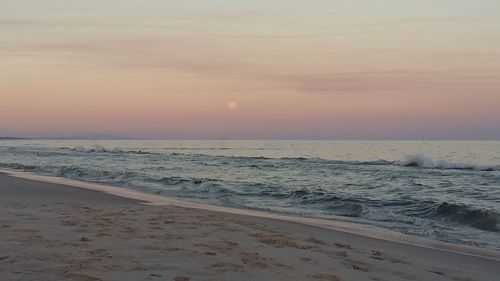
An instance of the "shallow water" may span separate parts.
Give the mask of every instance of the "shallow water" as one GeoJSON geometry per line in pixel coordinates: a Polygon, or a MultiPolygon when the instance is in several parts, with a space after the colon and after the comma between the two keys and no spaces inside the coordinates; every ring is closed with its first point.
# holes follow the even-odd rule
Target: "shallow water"
{"type": "Polygon", "coordinates": [[[18,140],[14,141],[0,141],[0,167],[131,188],[137,190],[211,204],[286,213],[302,216],[340,220],[373,225],[405,233],[428,237],[455,243],[477,245],[500,251],[500,142],[398,141],[158,141],[86,140],[18,140]]]}

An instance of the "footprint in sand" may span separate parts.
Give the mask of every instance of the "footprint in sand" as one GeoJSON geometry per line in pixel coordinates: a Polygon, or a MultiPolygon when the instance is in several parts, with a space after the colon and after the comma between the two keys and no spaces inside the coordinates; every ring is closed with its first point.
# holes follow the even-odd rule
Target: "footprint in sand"
{"type": "Polygon", "coordinates": [[[0,256],[0,262],[6,260],[10,258],[10,256],[0,256]]]}
{"type": "Polygon", "coordinates": [[[268,269],[270,267],[271,263],[271,259],[265,258],[259,255],[258,253],[257,253],[244,252],[240,253],[241,260],[245,265],[249,265],[252,268],[264,269],[268,269]]]}
{"type": "Polygon", "coordinates": [[[251,235],[255,237],[256,237],[258,241],[264,244],[271,246],[275,248],[291,248],[304,249],[304,247],[298,245],[294,240],[283,235],[277,234],[272,234],[258,233],[258,234],[251,235]]]}
{"type": "Polygon", "coordinates": [[[389,258],[389,261],[395,264],[398,264],[411,265],[411,263],[406,261],[402,259],[394,258],[389,258]]]}
{"type": "Polygon", "coordinates": [[[378,260],[384,260],[384,259],[381,252],[376,250],[371,250],[371,253],[370,258],[378,260]]]}
{"type": "Polygon", "coordinates": [[[101,248],[93,250],[87,251],[86,251],[90,256],[95,257],[104,257],[108,256],[106,249],[101,248]]]}
{"type": "Polygon", "coordinates": [[[340,251],[336,253],[336,255],[344,258],[348,257],[348,253],[345,251],[340,251]]]}
{"type": "Polygon", "coordinates": [[[310,237],[310,238],[303,240],[306,242],[312,243],[316,245],[319,245],[326,246],[329,244],[325,242],[314,237],[310,237]]]}
{"type": "Polygon", "coordinates": [[[268,269],[274,267],[293,269],[287,265],[276,263],[273,258],[269,258],[263,257],[257,253],[255,251],[254,253],[248,252],[241,252],[240,255],[241,260],[244,264],[249,266],[254,269],[268,269]]]}
{"type": "Polygon", "coordinates": [[[347,259],[347,261],[351,267],[353,269],[359,271],[366,272],[370,271],[370,266],[366,263],[363,262],[350,259],[347,259]]]}
{"type": "Polygon", "coordinates": [[[174,220],[170,219],[167,219],[162,222],[165,224],[170,224],[174,223],[174,220]]]}
{"type": "Polygon", "coordinates": [[[444,273],[436,270],[425,270],[428,272],[443,276],[446,275],[444,273]]]}
{"type": "Polygon", "coordinates": [[[223,252],[232,251],[234,247],[238,246],[238,243],[231,242],[227,241],[215,241],[217,242],[212,242],[208,244],[198,243],[194,245],[197,247],[203,247],[209,250],[216,252],[223,252]]]}
{"type": "Polygon", "coordinates": [[[309,276],[316,280],[333,281],[340,281],[340,279],[334,275],[328,274],[314,274],[316,275],[311,275],[309,276]]]}
{"type": "Polygon", "coordinates": [[[244,272],[244,267],[240,265],[231,263],[227,263],[221,262],[222,263],[217,263],[209,266],[209,269],[215,272],[216,273],[237,272],[244,272]]]}
{"type": "Polygon", "coordinates": [[[339,248],[342,248],[351,249],[353,248],[349,245],[348,244],[336,243],[335,246],[339,248]]]}

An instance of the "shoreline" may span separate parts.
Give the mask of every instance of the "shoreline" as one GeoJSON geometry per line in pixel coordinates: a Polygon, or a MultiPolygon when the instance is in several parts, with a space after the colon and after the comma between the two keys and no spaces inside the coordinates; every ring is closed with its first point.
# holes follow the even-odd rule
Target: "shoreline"
{"type": "Polygon", "coordinates": [[[275,220],[299,224],[348,233],[362,237],[377,239],[414,246],[449,252],[500,261],[500,251],[496,251],[484,248],[467,245],[457,244],[397,232],[373,226],[340,221],[310,218],[245,209],[234,208],[186,201],[175,198],[141,192],[126,188],[94,183],[80,181],[51,176],[38,175],[33,173],[0,169],[0,173],[4,173],[10,176],[30,180],[67,186],[96,191],[115,196],[139,201],[143,204],[154,206],[172,206],[230,214],[275,220]]]}
{"type": "Polygon", "coordinates": [[[176,281],[215,280],[282,280],[339,281],[362,280],[371,281],[392,280],[495,281],[500,273],[500,261],[476,251],[466,253],[434,248],[367,236],[363,231],[371,231],[372,236],[388,235],[388,231],[378,232],[344,223],[323,224],[322,220],[314,220],[192,203],[174,199],[131,191],[116,187],[97,185],[23,173],[8,174],[0,173],[0,276],[0,280],[95,281],[172,280],[176,281]]]}

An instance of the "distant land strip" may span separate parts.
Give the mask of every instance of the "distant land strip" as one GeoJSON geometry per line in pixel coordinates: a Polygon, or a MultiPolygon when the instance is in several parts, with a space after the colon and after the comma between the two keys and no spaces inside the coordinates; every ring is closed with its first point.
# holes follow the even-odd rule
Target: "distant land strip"
{"type": "Polygon", "coordinates": [[[0,137],[0,140],[20,140],[25,138],[15,137],[0,137]]]}

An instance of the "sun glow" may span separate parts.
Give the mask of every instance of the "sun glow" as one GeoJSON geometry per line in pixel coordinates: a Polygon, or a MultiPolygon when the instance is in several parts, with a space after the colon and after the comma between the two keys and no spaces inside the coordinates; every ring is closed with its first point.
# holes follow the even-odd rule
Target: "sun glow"
{"type": "Polygon", "coordinates": [[[229,102],[227,105],[228,110],[232,111],[236,111],[238,107],[237,103],[235,102],[229,102]]]}

